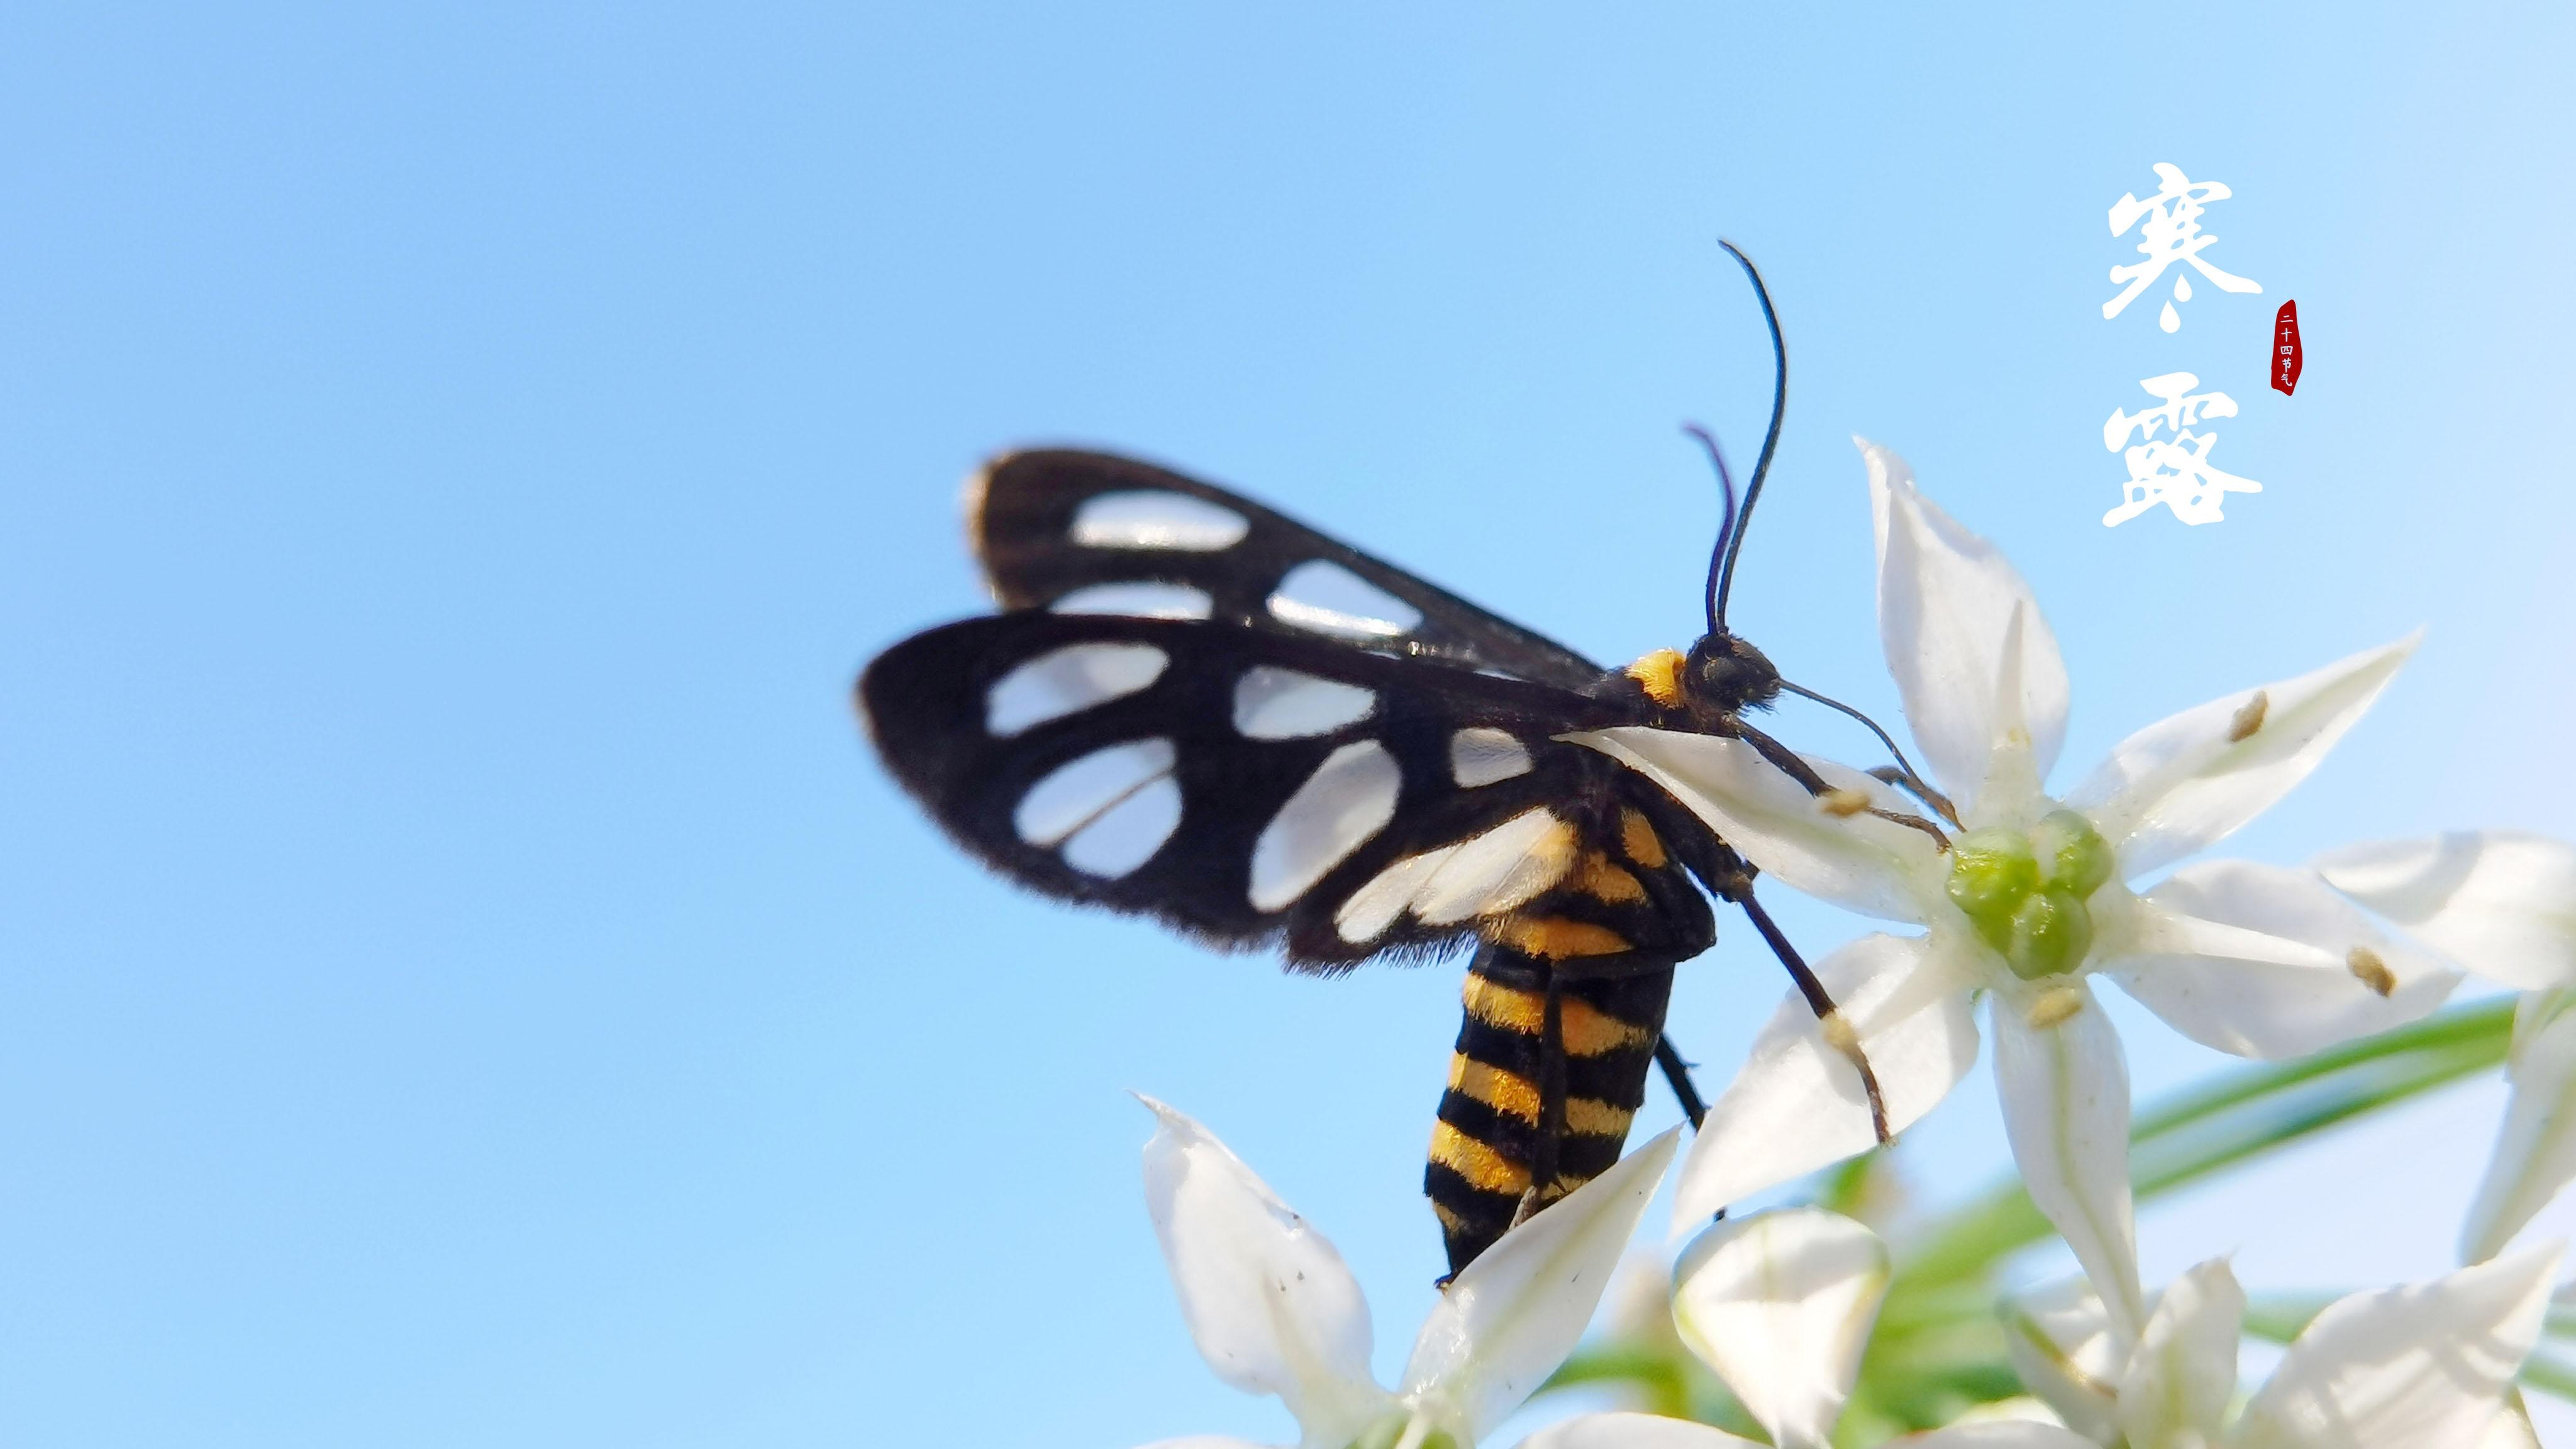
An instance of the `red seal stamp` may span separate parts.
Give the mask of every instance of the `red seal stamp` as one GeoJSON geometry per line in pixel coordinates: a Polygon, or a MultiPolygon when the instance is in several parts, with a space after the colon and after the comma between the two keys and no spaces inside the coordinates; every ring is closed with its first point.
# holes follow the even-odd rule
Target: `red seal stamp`
{"type": "Polygon", "coordinates": [[[2270,364],[2271,386],[2286,396],[2293,394],[2303,366],[2303,356],[2295,300],[2284,302],[2278,310],[2274,327],[2270,364]]]}

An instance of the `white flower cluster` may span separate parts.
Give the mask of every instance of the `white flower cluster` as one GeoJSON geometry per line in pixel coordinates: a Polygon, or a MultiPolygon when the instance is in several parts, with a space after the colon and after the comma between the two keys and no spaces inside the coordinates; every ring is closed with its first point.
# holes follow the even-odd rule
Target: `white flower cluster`
{"type": "MultiPolygon", "coordinates": [[[[1896,455],[1863,443],[1875,510],[1882,643],[1930,779],[1909,800],[1876,776],[1810,759],[1833,792],[1819,797],[1734,739],[1626,727],[1578,737],[1654,778],[1770,877],[1860,913],[1921,927],[1921,935],[1868,935],[1816,966],[1843,1011],[1830,1032],[1790,994],[1694,1141],[1676,1193],[1676,1237],[1744,1198],[1870,1148],[1877,1139],[1853,1051],[1867,1054],[1895,1130],[1920,1119],[1974,1064],[1984,1002],[2009,1141],[2032,1200],[2071,1248],[2086,1276],[2006,1305],[2006,1337],[2031,1413],[1957,1424],[1905,1442],[2052,1449],[2358,1449],[2532,1444],[2511,1385],[2541,1331],[2559,1246],[2502,1251],[2576,1169],[2576,848],[2526,834],[2468,833],[2336,850],[2297,870],[2226,859],[2185,863],[2142,892],[2130,886],[2225,838],[2300,782],[2371,705],[2415,647],[2413,637],[2196,707],[2134,733],[2064,796],[2047,793],[2069,706],[2067,672],[2035,599],[2010,562],[1923,497],[1896,455]],[[2314,1317],[2261,1388],[2240,1402],[2236,1363],[2247,1302],[2224,1259],[2203,1264],[2154,1294],[2139,1281],[2128,1160],[2131,1096],[2123,1050],[2093,991],[2105,977],[2192,1040],[2247,1058],[2291,1058],[2408,1023],[2436,1009],[2466,970],[2524,991],[2508,1062],[2514,1093],[2494,1159],[2463,1233],[2463,1270],[2429,1284],[2352,1295],[2314,1317]]],[[[1148,1197],[1191,1332],[1221,1377],[1287,1403],[1309,1449],[1467,1449],[1508,1417],[1572,1351],[1676,1146],[1670,1133],[1508,1235],[1449,1284],[1395,1392],[1372,1380],[1366,1304],[1335,1251],[1198,1124],[1157,1104],[1163,1127],[1147,1150],[1148,1197]]],[[[1826,1211],[1799,1207],[1717,1222],[1681,1251],[1671,1293],[1678,1333],[1781,1448],[1827,1445],[1853,1386],[1891,1271],[1889,1250],[1866,1226],[1826,1211]]],[[[1691,1449],[1751,1442],[1698,1423],[1627,1413],[1572,1418],[1525,1442],[1532,1449],[1691,1449]]]]}

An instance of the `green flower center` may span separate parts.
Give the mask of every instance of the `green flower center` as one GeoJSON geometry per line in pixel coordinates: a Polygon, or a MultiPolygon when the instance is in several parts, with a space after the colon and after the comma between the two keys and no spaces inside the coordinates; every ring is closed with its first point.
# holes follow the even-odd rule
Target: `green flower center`
{"type": "Polygon", "coordinates": [[[2029,981],[2064,974],[2080,965],[2093,942],[2093,925],[2084,901],[2113,875],[2114,857],[2109,845],[2082,815],[2062,808],[2043,818],[2029,833],[1997,827],[1967,832],[1954,839],[1947,894],[2017,975],[2029,981]]]}

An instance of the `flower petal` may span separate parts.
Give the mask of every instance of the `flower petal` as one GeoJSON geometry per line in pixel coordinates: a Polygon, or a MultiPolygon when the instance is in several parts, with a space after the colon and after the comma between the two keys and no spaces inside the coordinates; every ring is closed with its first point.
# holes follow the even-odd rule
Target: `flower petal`
{"type": "Polygon", "coordinates": [[[2229,1449],[2420,1449],[2424,1446],[2474,1443],[2488,1429],[2517,1370],[2538,1336],[2560,1247],[2555,1243],[2451,1274],[2431,1283],[2353,1295],[2328,1306],[2293,1342],[2270,1380],[2256,1394],[2224,1441],[2229,1449]]]}
{"type": "Polygon", "coordinates": [[[1438,1414],[1462,1443],[1472,1444],[1510,1414],[1555,1371],[1579,1340],[1677,1146],[1677,1127],[1653,1139],[1606,1172],[1506,1234],[1451,1281],[1417,1337],[1405,1375],[1405,1399],[1438,1414]]]}
{"type": "Polygon", "coordinates": [[[2524,1410],[2518,1405],[2508,1403],[2499,1411],[2478,1443],[2475,1449],[2541,1449],[2537,1436],[2524,1410]]]}
{"type": "Polygon", "coordinates": [[[2512,1091],[2498,1141],[2463,1230],[2461,1257],[2472,1264],[2490,1259],[2576,1175],[2576,1009],[2576,991],[2527,994],[2518,1008],[2508,1069],[2512,1091]]]}
{"type": "Polygon", "coordinates": [[[2016,611],[2022,615],[2018,654],[2010,663],[2019,680],[2018,721],[2026,734],[2034,777],[2043,781],[2062,744],[2068,704],[2068,680],[2057,645],[2026,582],[1993,544],[1965,529],[1916,490],[1909,467],[1894,452],[1857,439],[1868,466],[1879,560],[1878,603],[1883,647],[1915,737],[1936,780],[1958,796],[1982,785],[2002,727],[1997,716],[1998,686],[2007,673],[2003,644],[2016,611]]]}
{"type": "Polygon", "coordinates": [[[1333,1244],[1280,1201],[1252,1171],[1195,1120],[1152,1099],[1142,1099],[1161,1123],[1143,1156],[1148,1203],[1189,1331],[1211,1368],[1226,1382],[1249,1393],[1278,1395],[1305,1429],[1308,1442],[1345,1443],[1394,1402],[1370,1375],[1371,1325],[1365,1298],[1333,1244]]]}
{"type": "Polygon", "coordinates": [[[2221,839],[2264,810],[2312,772],[2339,739],[2364,714],[2421,640],[2421,630],[2395,643],[2349,656],[2308,674],[2214,700],[2150,725],[2118,744],[2099,768],[2066,801],[2092,816],[2098,829],[2118,850],[2124,874],[2132,877],[2152,871],[2221,839]]]}
{"type": "Polygon", "coordinates": [[[2187,865],[2150,891],[2118,933],[2106,928],[2104,971],[2173,1027],[2205,1045],[2241,1056],[2272,1059],[2294,1057],[2417,1020],[2439,1007],[2460,977],[2429,953],[2395,941],[2312,872],[2224,859],[2187,865]]]}
{"type": "Polygon", "coordinates": [[[2120,1381],[2117,1398],[2119,1426],[2132,1446],[2205,1445],[2216,1441],[2225,1411],[2236,1393],[2239,1341],[2247,1299],[2226,1261],[2221,1259],[2200,1264],[2165,1287],[2120,1381]]]}
{"type": "Polygon", "coordinates": [[[2375,842],[2330,852],[2313,863],[2334,887],[2448,954],[2472,972],[2526,991],[2576,985],[2576,846],[2519,831],[2451,832],[2429,839],[2375,842]]]}
{"type": "MultiPolygon", "coordinates": [[[[1753,1194],[1875,1146],[1876,1138],[1859,1074],[1849,1059],[1831,1044],[1803,996],[1790,991],[1757,1038],[1743,1068],[1709,1111],[1684,1168],[1673,1207],[1675,1237],[1695,1230],[1718,1211],[1753,1194]]],[[[1880,1084],[1892,1131],[1901,1131],[1929,1111],[1974,1064],[1978,1041],[1966,975],[1956,962],[1932,954],[1929,940],[1879,935],[1856,940],[1815,965],[1816,976],[1836,1002],[1880,1084]]]]}
{"type": "Polygon", "coordinates": [[[2022,1383],[2052,1407],[2072,1427],[2096,1443],[2109,1443],[2116,1434],[2117,1383],[2124,1367],[2125,1349],[2112,1334],[2107,1314],[2088,1280],[2078,1275],[2005,1300],[2003,1318],[2007,1355],[2022,1383]]]}
{"type": "MultiPolygon", "coordinates": [[[[1920,830],[1862,811],[1841,815],[1742,741],[1641,727],[1619,727],[1562,737],[1601,750],[1649,776],[1720,833],[1743,857],[1792,888],[1876,918],[1911,921],[1924,919],[1912,882],[1937,869],[1940,844],[1920,830]]],[[[1807,762],[1834,788],[1857,791],[1881,805],[1891,803],[1886,786],[1863,773],[1810,757],[1807,762]]]]}
{"type": "Polygon", "coordinates": [[[1890,1441],[1891,1449],[2099,1449],[2098,1442],[2063,1427],[2034,1421],[1991,1421],[1957,1425],[1890,1441]]]}
{"type": "Polygon", "coordinates": [[[1822,1449],[1857,1381],[1860,1358],[1892,1272],[1887,1246],[1857,1221],[1819,1208],[1782,1208],[1718,1223],[1698,1235],[1675,1266],[1672,1314],[1685,1344],[1718,1374],[1781,1449],[1822,1449]]]}
{"type": "Polygon", "coordinates": [[[1993,1012],[1996,1075],[2010,1144],[2034,1203],[2058,1230],[2102,1296],[2115,1340],[2124,1347],[2135,1343],[2146,1315],[2137,1270],[2127,1152],[2130,1111],[2128,1074],[2119,1037],[2087,987],[2077,981],[2039,993],[1997,994],[1993,1012]],[[2033,1025],[2032,1008],[2045,1024],[2033,1025]]]}
{"type": "Polygon", "coordinates": [[[1553,1425],[1522,1441],[1518,1449],[1763,1449],[1756,1443],[1705,1425],[1643,1413],[1624,1411],[1588,1414],[1553,1425]]]}

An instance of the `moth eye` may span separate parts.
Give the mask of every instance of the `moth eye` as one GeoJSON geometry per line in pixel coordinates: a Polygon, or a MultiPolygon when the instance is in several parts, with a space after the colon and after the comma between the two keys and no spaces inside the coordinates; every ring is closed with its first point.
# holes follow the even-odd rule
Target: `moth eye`
{"type": "Polygon", "coordinates": [[[1239,678],[1234,693],[1233,722],[1238,732],[1251,739],[1278,740],[1326,734],[1367,717],[1376,707],[1376,694],[1371,690],[1279,667],[1263,665],[1248,670],[1239,678]]]}
{"type": "Polygon", "coordinates": [[[1393,819],[1401,781],[1401,768],[1383,745],[1371,739],[1343,745],[1331,753],[1298,788],[1262,830],[1252,854],[1248,898],[1257,911],[1272,912],[1287,906],[1393,819]]]}
{"type": "Polygon", "coordinates": [[[1250,520],[1228,508],[1187,494],[1148,490],[1101,493],[1084,501],[1076,511],[1070,530],[1073,543],[1089,547],[1215,552],[1231,547],[1249,534],[1250,520]]]}
{"type": "Polygon", "coordinates": [[[1009,737],[1041,724],[1151,687],[1170,662],[1163,650],[1149,645],[1113,643],[1081,643],[1060,647],[1021,663],[995,682],[986,696],[986,729],[995,737],[1009,737]]]}
{"type": "Polygon", "coordinates": [[[1398,637],[1415,629],[1423,621],[1420,612],[1399,598],[1329,560],[1309,560],[1288,571],[1266,602],[1270,613],[1281,622],[1305,630],[1361,641],[1398,637]]]}
{"type": "Polygon", "coordinates": [[[1189,585],[1156,581],[1138,581],[1094,584],[1064,594],[1049,607],[1057,614],[1109,615],[1148,618],[1203,620],[1212,617],[1213,601],[1206,591],[1189,585]]]}

